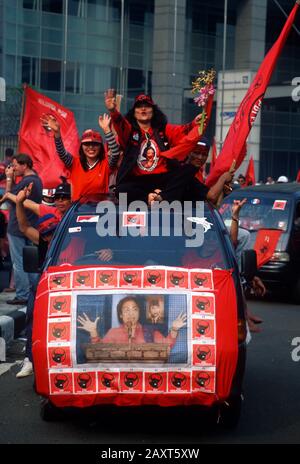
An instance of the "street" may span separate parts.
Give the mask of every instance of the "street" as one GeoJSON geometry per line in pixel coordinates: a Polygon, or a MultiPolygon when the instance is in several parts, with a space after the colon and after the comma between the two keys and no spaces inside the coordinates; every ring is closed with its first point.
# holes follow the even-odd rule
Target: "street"
{"type": "Polygon", "coordinates": [[[300,337],[300,307],[289,303],[279,302],[264,302],[256,301],[248,303],[252,312],[263,318],[262,333],[254,335],[249,347],[245,383],[245,398],[242,415],[238,428],[232,431],[217,430],[213,428],[206,428],[206,422],[204,417],[187,412],[183,413],[169,412],[168,408],[152,414],[142,409],[135,411],[108,409],[96,414],[83,414],[57,422],[47,423],[42,421],[39,414],[40,398],[33,392],[33,377],[22,379],[14,378],[18,368],[16,364],[8,364],[17,357],[12,353],[6,364],[0,364],[0,425],[1,429],[0,442],[4,444],[30,443],[67,444],[146,444],[233,443],[300,443],[300,405],[299,396],[300,374],[300,362],[293,361],[291,354],[296,347],[291,345],[293,338],[300,337]]]}

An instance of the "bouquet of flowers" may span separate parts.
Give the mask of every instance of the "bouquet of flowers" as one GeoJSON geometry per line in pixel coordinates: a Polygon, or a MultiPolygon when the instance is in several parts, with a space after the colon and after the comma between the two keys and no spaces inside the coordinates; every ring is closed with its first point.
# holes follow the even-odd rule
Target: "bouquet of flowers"
{"type": "Polygon", "coordinates": [[[209,99],[212,101],[215,90],[213,83],[216,76],[216,71],[213,69],[206,71],[199,71],[198,74],[199,75],[196,80],[192,82],[192,93],[194,94],[199,93],[194,99],[195,103],[200,107],[202,107],[202,112],[200,122],[201,133],[203,133],[203,128],[205,120],[207,116],[207,112],[206,109],[209,99]]]}

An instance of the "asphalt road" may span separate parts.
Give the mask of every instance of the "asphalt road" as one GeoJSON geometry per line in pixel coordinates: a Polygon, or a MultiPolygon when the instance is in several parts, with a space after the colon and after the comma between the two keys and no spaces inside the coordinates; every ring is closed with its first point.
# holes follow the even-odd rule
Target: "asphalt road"
{"type": "Polygon", "coordinates": [[[251,302],[250,306],[253,312],[264,319],[262,333],[254,335],[248,350],[248,358],[245,382],[245,398],[241,419],[237,428],[232,431],[217,430],[207,426],[207,419],[201,415],[178,411],[171,414],[168,409],[153,413],[140,409],[134,411],[109,409],[93,414],[85,414],[69,417],[65,420],[52,423],[43,422],[39,416],[40,398],[33,392],[33,378],[16,379],[15,374],[19,367],[12,363],[19,358],[20,346],[14,345],[10,352],[7,364],[0,363],[0,444],[30,443],[67,444],[141,444],[145,445],[156,444],[248,443],[300,443],[300,401],[299,397],[300,377],[300,361],[293,361],[291,355],[293,348],[300,359],[300,349],[292,345],[292,340],[298,336],[300,345],[300,307],[286,303],[270,302],[251,302]]]}

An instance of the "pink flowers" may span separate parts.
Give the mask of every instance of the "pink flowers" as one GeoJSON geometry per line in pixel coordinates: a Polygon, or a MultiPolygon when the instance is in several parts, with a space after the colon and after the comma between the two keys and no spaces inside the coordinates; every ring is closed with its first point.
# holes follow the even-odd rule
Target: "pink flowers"
{"type": "Polygon", "coordinates": [[[215,91],[213,84],[208,84],[204,87],[203,87],[199,90],[199,94],[198,96],[194,98],[195,103],[200,107],[200,106],[205,107],[206,104],[209,97],[209,95],[214,95],[215,91]]]}
{"type": "Polygon", "coordinates": [[[199,93],[194,99],[195,103],[200,107],[200,106],[204,108],[210,95],[214,95],[215,89],[213,84],[216,74],[215,70],[212,69],[207,71],[199,71],[199,76],[192,84],[192,93],[199,93]]]}

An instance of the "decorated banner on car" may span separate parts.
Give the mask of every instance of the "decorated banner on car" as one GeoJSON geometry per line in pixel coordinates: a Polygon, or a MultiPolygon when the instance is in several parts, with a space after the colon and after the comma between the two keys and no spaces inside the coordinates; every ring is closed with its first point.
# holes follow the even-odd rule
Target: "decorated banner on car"
{"type": "Polygon", "coordinates": [[[225,397],[229,391],[237,359],[237,326],[234,284],[229,271],[159,267],[155,266],[135,268],[110,267],[82,268],[63,266],[43,275],[42,283],[39,287],[36,302],[39,307],[34,323],[33,348],[38,392],[50,398],[57,405],[71,404],[75,406],[111,402],[117,404],[129,404],[152,403],[164,405],[173,404],[209,404],[216,400],[216,395],[225,397]],[[223,379],[218,388],[218,375],[222,375],[223,379]],[[228,362],[223,364],[227,356],[228,362]],[[220,355],[223,359],[220,365],[220,355]]]}

